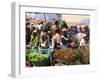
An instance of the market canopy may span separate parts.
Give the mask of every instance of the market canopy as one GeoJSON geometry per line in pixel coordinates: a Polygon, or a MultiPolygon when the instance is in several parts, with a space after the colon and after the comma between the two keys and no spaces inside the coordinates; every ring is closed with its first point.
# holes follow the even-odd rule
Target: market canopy
{"type": "Polygon", "coordinates": [[[58,19],[58,15],[54,13],[33,13],[29,12],[31,13],[26,13],[27,18],[28,17],[32,17],[34,19],[40,19],[51,20],[55,19],[56,21],[58,19]]]}

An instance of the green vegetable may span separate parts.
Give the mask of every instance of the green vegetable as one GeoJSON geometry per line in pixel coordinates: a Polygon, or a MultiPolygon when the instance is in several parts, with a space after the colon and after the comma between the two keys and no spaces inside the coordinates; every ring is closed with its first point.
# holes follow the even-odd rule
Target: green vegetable
{"type": "Polygon", "coordinates": [[[40,61],[44,60],[48,58],[48,55],[46,54],[34,53],[30,53],[29,56],[30,61],[40,61]]]}
{"type": "Polygon", "coordinates": [[[26,54],[28,54],[32,53],[32,49],[26,49],[26,54]]]}

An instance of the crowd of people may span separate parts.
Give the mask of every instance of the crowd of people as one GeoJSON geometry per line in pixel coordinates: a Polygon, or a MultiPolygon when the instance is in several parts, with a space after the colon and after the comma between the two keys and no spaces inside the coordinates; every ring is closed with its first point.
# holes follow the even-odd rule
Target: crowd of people
{"type": "MultiPolygon", "coordinates": [[[[53,50],[58,49],[62,49],[62,50],[66,48],[78,48],[86,46],[89,46],[89,27],[88,25],[84,25],[84,27],[72,26],[68,26],[66,22],[63,19],[62,24],[58,23],[60,22],[56,20],[45,21],[41,20],[37,20],[36,23],[32,22],[26,22],[26,45],[31,45],[32,48],[37,49],[41,48],[44,49],[51,49],[53,50]]],[[[29,21],[29,19],[25,20],[28,21],[29,21]]]]}

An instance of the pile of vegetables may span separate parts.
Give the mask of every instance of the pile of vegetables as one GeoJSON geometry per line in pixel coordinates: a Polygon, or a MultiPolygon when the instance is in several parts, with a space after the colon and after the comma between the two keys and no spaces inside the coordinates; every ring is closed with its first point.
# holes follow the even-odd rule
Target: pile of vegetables
{"type": "Polygon", "coordinates": [[[28,54],[32,53],[32,49],[26,49],[26,54],[28,54]]]}
{"type": "Polygon", "coordinates": [[[46,54],[34,53],[30,53],[29,56],[30,61],[42,61],[46,59],[48,59],[48,55],[46,54]]]}
{"type": "Polygon", "coordinates": [[[31,49],[26,49],[26,65],[27,67],[38,66],[46,66],[50,65],[49,54],[44,54],[37,52],[35,52],[31,49]]]}
{"type": "Polygon", "coordinates": [[[29,56],[31,52],[32,54],[32,49],[26,49],[26,61],[29,61],[29,56]]]}

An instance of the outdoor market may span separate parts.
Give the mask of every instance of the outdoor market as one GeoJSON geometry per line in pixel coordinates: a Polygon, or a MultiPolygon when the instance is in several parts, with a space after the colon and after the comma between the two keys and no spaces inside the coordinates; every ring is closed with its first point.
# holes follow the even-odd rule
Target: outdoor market
{"type": "Polygon", "coordinates": [[[90,54],[89,50],[90,46],[90,29],[89,22],[90,24],[89,16],[85,15],[66,14],[46,13],[42,13],[30,12],[26,12],[26,20],[25,18],[26,30],[26,50],[25,56],[26,62],[26,67],[44,66],[56,66],[73,65],[83,65],[90,64],[90,59],[89,61],[90,54]]]}

